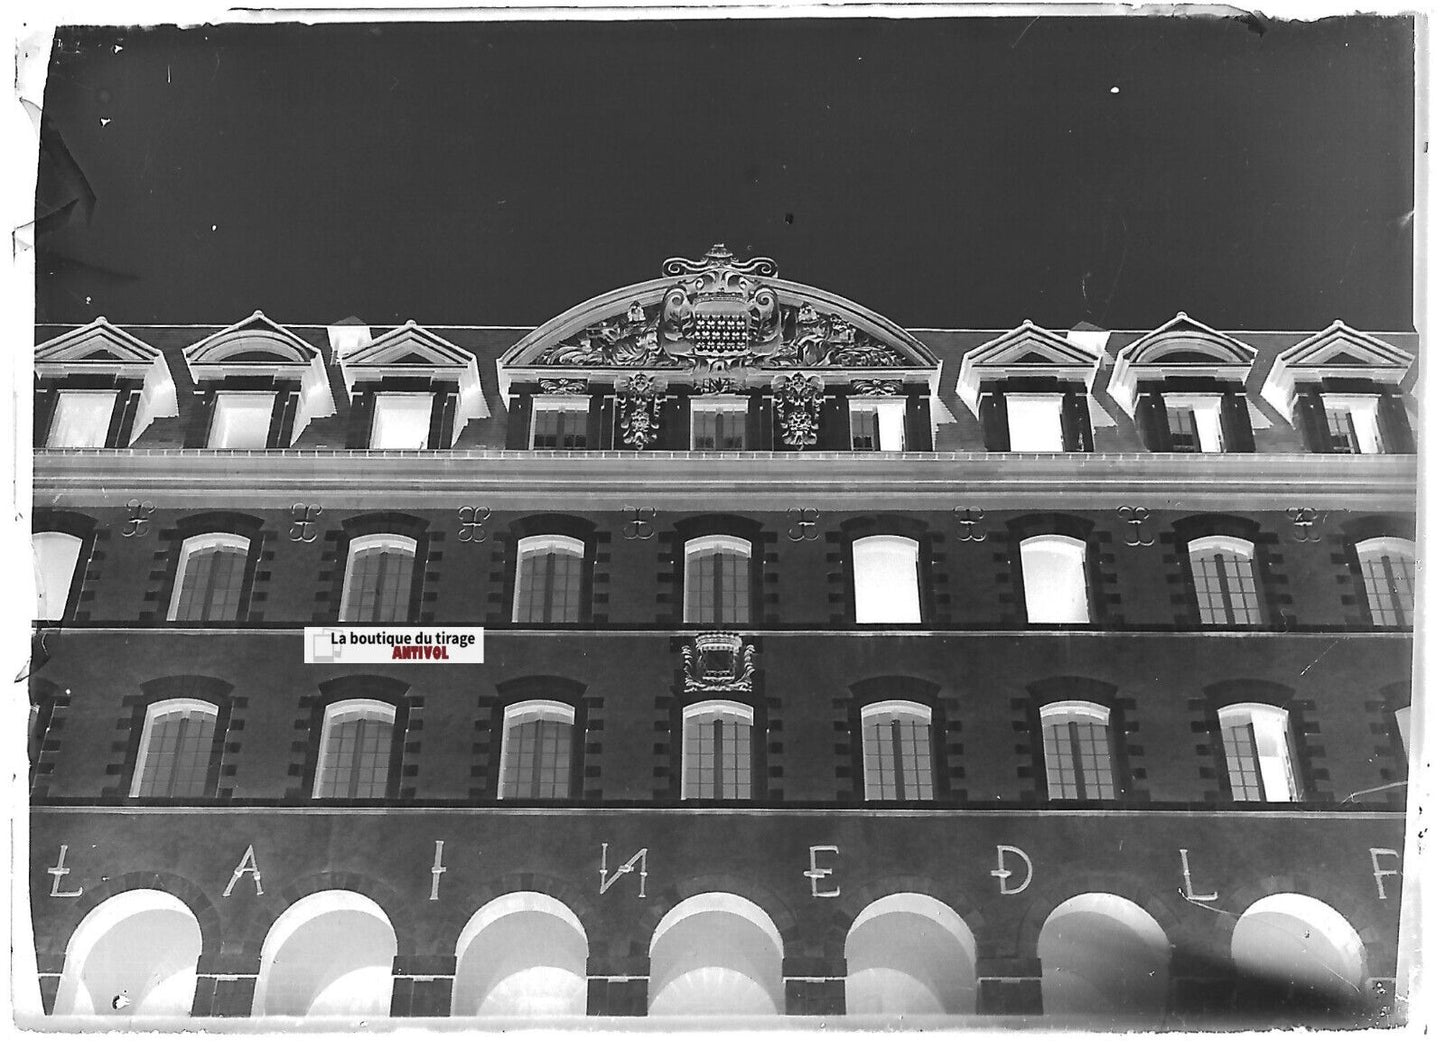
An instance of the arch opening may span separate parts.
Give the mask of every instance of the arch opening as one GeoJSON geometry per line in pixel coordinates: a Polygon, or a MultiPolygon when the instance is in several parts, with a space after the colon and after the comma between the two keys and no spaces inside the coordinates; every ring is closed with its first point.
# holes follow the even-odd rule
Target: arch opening
{"type": "Polygon", "coordinates": [[[898,893],[873,902],[860,913],[850,929],[844,946],[847,969],[845,984],[846,1011],[850,1015],[891,1015],[898,1016],[965,1015],[975,1012],[976,986],[976,948],[973,933],[955,911],[936,899],[917,893],[898,893]]]}
{"type": "Polygon", "coordinates": [[[451,1013],[455,1016],[582,1016],[586,1013],[588,943],[584,929],[576,915],[562,903],[539,892],[513,892],[490,902],[475,913],[459,935],[451,1013]]]}
{"type": "Polygon", "coordinates": [[[1238,979],[1237,1004],[1241,1010],[1254,1013],[1266,1012],[1281,1016],[1321,1016],[1350,1014],[1361,1008],[1365,968],[1364,946],[1360,936],[1343,916],[1322,901],[1302,894],[1282,893],[1261,898],[1243,912],[1231,937],[1231,956],[1238,979]]]}
{"type": "Polygon", "coordinates": [[[253,1016],[389,1016],[392,992],[392,968],[398,944],[390,920],[378,905],[365,896],[345,890],[326,890],[306,896],[290,906],[274,923],[263,944],[253,1016]]]}
{"type": "Polygon", "coordinates": [[[782,940],[775,924],[762,908],[742,897],[728,893],[702,893],[677,904],[658,924],[650,946],[649,1015],[676,1016],[765,1016],[783,1013],[782,940]]]}
{"type": "Polygon", "coordinates": [[[1161,1016],[1166,1004],[1171,945],[1156,920],[1136,903],[1109,893],[1085,893],[1064,901],[1048,916],[1040,932],[1038,952],[1042,968],[1043,1013],[1148,1017],[1161,1016]]]}

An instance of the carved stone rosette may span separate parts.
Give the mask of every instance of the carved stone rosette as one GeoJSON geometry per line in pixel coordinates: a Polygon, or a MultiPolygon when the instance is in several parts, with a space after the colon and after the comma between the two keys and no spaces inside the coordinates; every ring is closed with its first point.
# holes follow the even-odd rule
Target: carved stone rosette
{"type": "Polygon", "coordinates": [[[744,645],[741,635],[719,632],[700,633],[685,646],[683,656],[684,692],[738,692],[751,691],[756,651],[753,645],[744,645]]]}
{"type": "Polygon", "coordinates": [[[790,376],[774,378],[772,386],[777,402],[778,420],[783,443],[796,450],[817,444],[820,411],[822,406],[824,383],[819,377],[796,373],[790,376]]]}
{"type": "Polygon", "coordinates": [[[637,373],[631,376],[617,380],[618,408],[621,428],[624,442],[637,450],[643,450],[655,441],[659,433],[662,385],[655,379],[643,373],[637,373]]]}
{"type": "Polygon", "coordinates": [[[896,380],[876,379],[857,379],[852,381],[851,386],[853,393],[862,396],[880,397],[901,395],[903,390],[902,383],[896,380]]]}
{"type": "Polygon", "coordinates": [[[548,395],[585,395],[587,391],[587,380],[579,378],[563,378],[553,379],[545,378],[540,380],[540,388],[542,393],[548,395]]]}

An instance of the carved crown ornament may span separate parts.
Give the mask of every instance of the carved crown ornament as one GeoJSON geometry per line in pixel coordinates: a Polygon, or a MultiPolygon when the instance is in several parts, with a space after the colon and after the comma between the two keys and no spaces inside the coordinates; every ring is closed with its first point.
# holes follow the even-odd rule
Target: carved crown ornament
{"type": "Polygon", "coordinates": [[[544,378],[584,378],[599,371],[679,373],[674,380],[699,390],[732,391],[768,387],[777,371],[840,372],[839,381],[846,382],[864,372],[873,379],[926,380],[939,367],[936,357],[905,330],[873,312],[828,292],[778,278],[778,263],[764,256],[741,260],[719,243],[698,259],[668,258],[662,268],[662,277],[592,299],[539,327],[504,355],[500,364],[505,383],[518,378],[537,383],[544,378]]]}
{"type": "Polygon", "coordinates": [[[683,648],[684,692],[744,692],[752,690],[756,651],[755,645],[745,644],[741,635],[723,632],[708,632],[699,634],[683,648]]]}

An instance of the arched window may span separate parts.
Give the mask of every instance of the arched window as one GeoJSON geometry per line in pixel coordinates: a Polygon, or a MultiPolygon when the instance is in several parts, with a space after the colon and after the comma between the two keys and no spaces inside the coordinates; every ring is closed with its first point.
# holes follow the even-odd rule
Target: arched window
{"type": "Polygon", "coordinates": [[[176,699],[151,704],[146,713],[130,792],[133,797],[197,798],[207,795],[219,708],[213,704],[193,699],[176,699]]]}
{"type": "Polygon", "coordinates": [[[568,704],[550,700],[529,700],[507,706],[504,716],[501,759],[498,781],[498,798],[553,799],[569,797],[571,791],[572,769],[572,739],[575,722],[575,709],[568,704]]]}
{"type": "Polygon", "coordinates": [[[451,1014],[455,1016],[582,1016],[586,1014],[588,941],[582,924],[571,909],[550,896],[531,891],[516,891],[490,901],[474,914],[458,937],[451,1014]]]}
{"type": "Polygon", "coordinates": [[[1289,802],[1298,800],[1289,732],[1289,714],[1285,709],[1267,704],[1244,703],[1220,708],[1219,716],[1232,797],[1237,801],[1289,802]]]}
{"type": "Polygon", "coordinates": [[[1063,535],[1039,535],[1019,541],[1027,617],[1030,623],[1090,623],[1086,565],[1087,546],[1083,540],[1063,535]]]}
{"type": "Polygon", "coordinates": [[[61,620],[66,613],[83,544],[81,538],[64,532],[51,531],[36,533],[32,536],[37,598],[37,620],[61,620]]]}
{"type": "Polygon", "coordinates": [[[226,533],[207,533],[190,537],[184,541],[176,572],[176,583],[167,618],[172,621],[234,621],[239,614],[251,541],[242,536],[226,533]]]}
{"type": "Polygon", "coordinates": [[[683,712],[683,799],[746,800],[751,797],[753,710],[746,705],[732,701],[719,700],[692,704],[683,712]]]}
{"type": "Polygon", "coordinates": [[[1196,539],[1187,544],[1201,623],[1208,625],[1259,625],[1262,619],[1253,566],[1254,546],[1249,541],[1228,536],[1215,535],[1196,539]]]}
{"type": "Polygon", "coordinates": [[[1082,701],[1067,701],[1047,705],[1040,709],[1048,790],[1050,799],[1087,800],[1108,800],[1117,797],[1109,733],[1110,710],[1105,706],[1082,701]]]}
{"type": "Polygon", "coordinates": [[[516,579],[512,620],[517,623],[574,623],[580,621],[582,570],[585,546],[581,540],[561,535],[541,535],[524,538],[518,541],[516,579]]]}
{"type": "Polygon", "coordinates": [[[743,624],[751,621],[751,545],[747,540],[727,535],[710,535],[689,540],[685,547],[685,585],[684,618],[687,623],[714,624],[743,624]]]}
{"type": "Polygon", "coordinates": [[[919,581],[919,544],[915,539],[894,535],[874,535],[857,539],[852,543],[855,616],[856,623],[886,623],[919,624],[922,620],[919,581]]]}
{"type": "Polygon", "coordinates": [[[313,796],[317,798],[372,799],[386,797],[389,791],[396,713],[396,709],[392,704],[370,699],[353,699],[330,704],[325,712],[319,749],[313,796]]]}
{"type": "Polygon", "coordinates": [[[377,534],[352,539],[349,544],[341,607],[341,622],[402,622],[409,619],[417,544],[415,539],[395,534],[377,534]]]}
{"type": "Polygon", "coordinates": [[[1404,538],[1380,537],[1359,541],[1355,547],[1364,580],[1371,620],[1377,627],[1407,627],[1413,625],[1415,555],[1413,542],[1404,538]]]}
{"type": "Polygon", "coordinates": [[[865,705],[861,711],[865,799],[870,800],[897,801],[933,800],[934,795],[934,776],[931,737],[932,711],[925,705],[903,700],[893,700],[865,705]]]}

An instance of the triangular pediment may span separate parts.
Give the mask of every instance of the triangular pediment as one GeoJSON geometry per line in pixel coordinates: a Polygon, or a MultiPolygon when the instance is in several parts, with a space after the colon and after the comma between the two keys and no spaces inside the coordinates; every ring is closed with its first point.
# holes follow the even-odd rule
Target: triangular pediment
{"type": "Polygon", "coordinates": [[[126,332],[102,317],[98,317],[94,321],[65,333],[36,347],[34,352],[36,367],[40,370],[63,369],[68,366],[115,368],[145,368],[161,358],[160,351],[126,332]]]}
{"type": "Polygon", "coordinates": [[[471,353],[409,320],[403,325],[389,331],[343,355],[341,362],[343,369],[464,369],[475,364],[475,358],[471,353]]]}
{"type": "Polygon", "coordinates": [[[1263,385],[1264,397],[1283,413],[1288,414],[1292,408],[1298,382],[1319,382],[1326,379],[1359,379],[1391,385],[1401,384],[1415,361],[1414,354],[1336,320],[1324,330],[1305,339],[1281,353],[1273,363],[1263,385]]]}
{"type": "Polygon", "coordinates": [[[308,366],[319,351],[284,327],[267,318],[262,312],[256,311],[244,320],[205,337],[184,350],[183,354],[188,366],[194,369],[220,365],[287,366],[308,366]]]}
{"type": "Polygon", "coordinates": [[[1020,326],[968,351],[963,355],[956,389],[962,401],[977,415],[984,383],[1007,378],[1028,377],[1058,378],[1090,385],[1101,359],[1097,353],[1026,319],[1020,326]]]}
{"type": "Polygon", "coordinates": [[[727,374],[741,386],[765,385],[780,371],[837,374],[842,381],[857,373],[922,381],[937,371],[938,359],[910,333],[873,311],[825,290],[778,278],[777,263],[763,257],[740,261],[719,244],[699,260],[668,259],[661,278],[629,285],[579,304],[533,330],[503,355],[499,363],[504,387],[512,381],[632,373],[727,374]]]}

